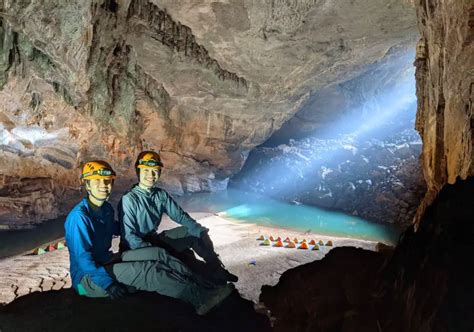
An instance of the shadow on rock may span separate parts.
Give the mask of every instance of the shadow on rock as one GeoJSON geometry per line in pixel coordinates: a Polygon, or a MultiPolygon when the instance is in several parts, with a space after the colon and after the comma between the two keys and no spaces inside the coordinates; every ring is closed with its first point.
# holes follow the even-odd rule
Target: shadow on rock
{"type": "Polygon", "coordinates": [[[272,316],[276,318],[275,331],[332,331],[336,332],[345,331],[377,331],[373,317],[375,303],[370,296],[373,288],[374,276],[376,272],[385,263],[385,256],[379,253],[351,247],[341,247],[331,250],[322,260],[300,266],[285,272],[276,286],[263,286],[260,299],[271,311],[272,316]]]}
{"type": "Polygon", "coordinates": [[[230,296],[218,307],[205,316],[197,316],[192,307],[184,303],[167,297],[152,293],[140,292],[121,301],[113,301],[107,298],[93,299],[77,296],[72,289],[64,289],[59,291],[39,292],[30,294],[19,298],[0,309],[0,331],[4,332],[19,331],[153,331],[269,331],[270,327],[267,317],[256,313],[253,307],[253,302],[242,299],[236,291],[230,296]]]}

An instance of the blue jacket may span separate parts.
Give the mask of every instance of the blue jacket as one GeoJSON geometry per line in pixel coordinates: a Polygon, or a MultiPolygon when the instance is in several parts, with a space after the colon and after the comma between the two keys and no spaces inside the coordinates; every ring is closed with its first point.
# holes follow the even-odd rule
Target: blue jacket
{"type": "Polygon", "coordinates": [[[102,265],[110,259],[112,255],[110,249],[113,235],[119,235],[119,230],[118,223],[114,221],[114,212],[112,206],[107,202],[96,212],[90,207],[87,198],[85,198],[74,207],[68,215],[65,224],[65,236],[70,256],[70,270],[73,286],[77,291],[77,286],[85,275],[89,275],[94,283],[104,289],[108,288],[114,281],[106,271],[102,265]]]}
{"type": "Polygon", "coordinates": [[[199,237],[202,231],[207,230],[198,223],[185,212],[181,208],[165,190],[158,188],[153,188],[150,193],[136,185],[124,194],[118,206],[119,216],[119,222],[121,230],[121,247],[125,250],[151,246],[151,244],[143,240],[143,237],[149,233],[157,230],[162,218],[163,213],[166,213],[171,219],[187,228],[189,235],[199,237]]]}

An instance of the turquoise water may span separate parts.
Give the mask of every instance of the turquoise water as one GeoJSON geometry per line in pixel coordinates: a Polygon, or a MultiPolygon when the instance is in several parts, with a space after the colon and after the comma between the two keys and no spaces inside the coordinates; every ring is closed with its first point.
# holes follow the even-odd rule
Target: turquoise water
{"type": "Polygon", "coordinates": [[[332,236],[339,236],[378,241],[388,244],[395,245],[401,231],[390,225],[376,224],[357,217],[338,212],[329,211],[310,206],[282,202],[260,195],[228,189],[230,190],[214,193],[202,193],[181,197],[179,201],[187,211],[203,211],[217,213],[223,217],[232,219],[242,222],[255,223],[260,225],[277,227],[305,231],[332,236]]]}

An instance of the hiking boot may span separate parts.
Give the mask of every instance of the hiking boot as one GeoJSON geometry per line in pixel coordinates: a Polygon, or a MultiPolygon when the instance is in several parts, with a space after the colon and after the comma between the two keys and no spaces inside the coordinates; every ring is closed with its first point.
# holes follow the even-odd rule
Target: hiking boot
{"type": "Polygon", "coordinates": [[[220,283],[233,282],[237,282],[239,278],[235,275],[231,273],[226,269],[225,268],[222,262],[218,259],[217,261],[208,264],[208,270],[207,272],[209,276],[209,278],[218,284],[220,283]]]}
{"type": "Polygon", "coordinates": [[[200,306],[196,308],[196,313],[199,315],[204,315],[206,314],[221,303],[231,294],[234,289],[233,284],[227,284],[227,285],[217,288],[211,290],[207,290],[203,295],[204,295],[203,303],[200,306]]]}

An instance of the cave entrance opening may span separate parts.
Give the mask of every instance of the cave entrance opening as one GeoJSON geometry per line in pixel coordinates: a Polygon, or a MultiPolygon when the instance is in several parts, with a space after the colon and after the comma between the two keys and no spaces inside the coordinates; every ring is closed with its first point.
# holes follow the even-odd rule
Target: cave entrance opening
{"type": "Polygon", "coordinates": [[[241,172],[230,180],[229,188],[246,190],[289,202],[301,203],[355,215],[374,222],[394,224],[404,228],[411,224],[416,209],[426,190],[419,161],[422,145],[420,137],[415,129],[416,110],[417,106],[414,69],[414,50],[396,50],[388,53],[381,62],[368,66],[364,72],[344,82],[335,84],[315,92],[304,107],[278,131],[263,144],[251,152],[241,172]]]}

